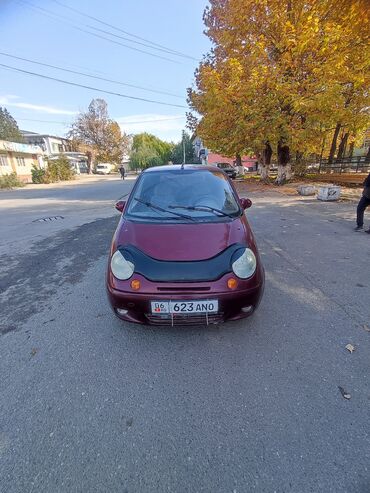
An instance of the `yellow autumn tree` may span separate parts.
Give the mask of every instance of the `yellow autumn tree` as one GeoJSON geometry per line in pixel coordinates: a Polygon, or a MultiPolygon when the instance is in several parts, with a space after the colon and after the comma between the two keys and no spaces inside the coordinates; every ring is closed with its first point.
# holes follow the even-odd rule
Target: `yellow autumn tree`
{"type": "Polygon", "coordinates": [[[324,142],[329,142],[343,128],[352,139],[367,123],[368,89],[369,47],[367,1],[301,0],[288,1],[268,0],[211,0],[204,17],[208,35],[213,43],[213,50],[200,65],[196,73],[196,90],[189,90],[189,103],[193,111],[189,121],[210,148],[229,155],[245,152],[251,149],[261,157],[262,175],[266,177],[270,146],[276,150],[278,165],[278,182],[282,183],[291,176],[291,164],[299,166],[305,155],[320,152],[324,142]]]}

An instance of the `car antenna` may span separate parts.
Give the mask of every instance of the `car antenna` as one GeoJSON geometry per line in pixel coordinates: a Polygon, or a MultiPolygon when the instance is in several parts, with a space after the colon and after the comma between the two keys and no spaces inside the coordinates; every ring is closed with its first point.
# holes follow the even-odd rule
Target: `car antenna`
{"type": "Polygon", "coordinates": [[[182,133],[182,138],[183,162],[181,168],[183,171],[185,163],[186,159],[186,155],[185,138],[185,130],[183,130],[182,133]]]}

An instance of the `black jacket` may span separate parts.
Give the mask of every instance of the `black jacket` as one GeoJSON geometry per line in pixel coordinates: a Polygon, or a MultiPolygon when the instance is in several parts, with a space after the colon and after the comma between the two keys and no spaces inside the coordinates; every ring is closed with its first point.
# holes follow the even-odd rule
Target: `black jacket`
{"type": "Polygon", "coordinates": [[[364,185],[363,196],[370,200],[370,172],[368,176],[365,180],[363,184],[364,185]]]}

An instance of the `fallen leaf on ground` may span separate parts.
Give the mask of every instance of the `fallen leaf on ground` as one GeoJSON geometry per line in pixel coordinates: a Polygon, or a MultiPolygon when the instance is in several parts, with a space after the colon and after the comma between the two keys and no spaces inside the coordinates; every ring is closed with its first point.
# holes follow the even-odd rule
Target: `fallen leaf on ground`
{"type": "Polygon", "coordinates": [[[340,392],[343,397],[344,398],[348,400],[351,399],[351,395],[344,390],[343,387],[339,386],[338,387],[338,388],[340,392]]]}
{"type": "Polygon", "coordinates": [[[32,348],[30,353],[32,358],[34,356],[37,354],[38,350],[37,348],[32,348]]]}
{"type": "Polygon", "coordinates": [[[368,332],[370,332],[370,327],[368,325],[364,324],[363,327],[364,330],[368,332]]]}
{"type": "Polygon", "coordinates": [[[355,348],[352,344],[348,344],[344,347],[352,354],[355,349],[355,348]]]}

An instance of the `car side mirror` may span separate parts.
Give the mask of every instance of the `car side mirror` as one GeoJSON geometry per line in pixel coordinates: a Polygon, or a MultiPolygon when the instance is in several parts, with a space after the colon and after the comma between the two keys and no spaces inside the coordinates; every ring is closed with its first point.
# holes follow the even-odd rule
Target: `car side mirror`
{"type": "Polygon", "coordinates": [[[122,213],[125,207],[126,203],[126,201],[118,201],[115,205],[115,207],[118,211],[122,213]]]}
{"type": "Polygon", "coordinates": [[[244,210],[250,208],[252,205],[252,201],[250,199],[246,198],[241,198],[240,201],[241,206],[243,209],[244,210]]]}

